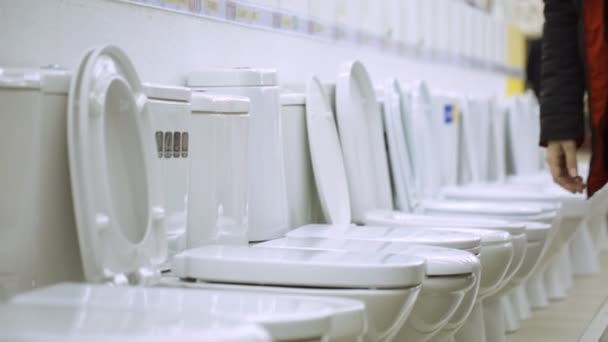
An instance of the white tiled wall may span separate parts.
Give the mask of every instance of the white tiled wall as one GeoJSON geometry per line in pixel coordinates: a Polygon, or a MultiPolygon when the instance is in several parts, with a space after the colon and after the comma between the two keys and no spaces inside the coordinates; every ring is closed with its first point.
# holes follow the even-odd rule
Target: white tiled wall
{"type": "MultiPolygon", "coordinates": [[[[382,81],[388,77],[398,77],[405,80],[424,79],[432,85],[442,88],[484,93],[504,93],[505,76],[500,74],[425,61],[391,54],[376,49],[316,40],[282,34],[139,6],[116,0],[22,0],[18,1],[1,1],[0,40],[0,66],[38,66],[56,63],[74,69],[84,49],[110,41],[124,48],[133,59],[144,81],[183,84],[186,73],[199,68],[243,66],[274,67],[280,69],[281,81],[289,83],[303,83],[314,73],[326,80],[333,80],[340,63],[346,60],[360,59],[367,65],[374,79],[382,81]]],[[[461,16],[441,9],[436,14],[431,5],[444,6],[449,0],[251,0],[260,4],[279,7],[299,13],[307,12],[324,20],[354,26],[359,25],[379,33],[395,31],[395,36],[412,45],[434,33],[436,38],[429,40],[437,47],[465,51],[471,56],[474,51],[474,42],[478,41],[479,32],[473,31],[472,16],[482,17],[479,10],[460,6],[458,11],[468,13],[461,16]],[[399,8],[401,20],[393,16],[390,21],[385,12],[399,8]],[[438,16],[442,21],[439,26],[432,20],[438,16]],[[382,7],[373,5],[383,1],[382,7]],[[445,39],[446,31],[451,35],[445,39]]]]}

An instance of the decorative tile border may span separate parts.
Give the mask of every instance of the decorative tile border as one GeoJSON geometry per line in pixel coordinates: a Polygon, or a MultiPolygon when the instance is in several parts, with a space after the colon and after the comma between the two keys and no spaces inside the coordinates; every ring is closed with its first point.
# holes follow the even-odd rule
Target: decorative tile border
{"type": "Polygon", "coordinates": [[[441,51],[432,51],[428,49],[408,45],[382,36],[374,35],[341,26],[331,25],[310,17],[301,17],[288,12],[264,7],[237,0],[114,0],[168,10],[247,26],[254,28],[278,31],[284,33],[307,36],[311,38],[378,49],[384,52],[421,60],[498,73],[517,78],[524,79],[524,72],[520,69],[441,51]]]}

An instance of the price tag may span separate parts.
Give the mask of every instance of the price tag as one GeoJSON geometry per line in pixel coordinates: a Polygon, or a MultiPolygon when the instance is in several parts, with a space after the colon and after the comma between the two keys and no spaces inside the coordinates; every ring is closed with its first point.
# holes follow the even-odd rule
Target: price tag
{"type": "Polygon", "coordinates": [[[450,104],[444,106],[444,122],[446,125],[450,125],[454,121],[453,112],[453,106],[450,104]]]}

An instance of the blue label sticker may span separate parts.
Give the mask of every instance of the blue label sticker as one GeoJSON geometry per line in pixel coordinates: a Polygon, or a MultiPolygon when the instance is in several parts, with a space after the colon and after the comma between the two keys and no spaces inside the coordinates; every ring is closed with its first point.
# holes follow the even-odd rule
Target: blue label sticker
{"type": "Polygon", "coordinates": [[[444,110],[444,122],[447,124],[451,124],[453,121],[453,106],[451,105],[445,105],[444,110]]]}

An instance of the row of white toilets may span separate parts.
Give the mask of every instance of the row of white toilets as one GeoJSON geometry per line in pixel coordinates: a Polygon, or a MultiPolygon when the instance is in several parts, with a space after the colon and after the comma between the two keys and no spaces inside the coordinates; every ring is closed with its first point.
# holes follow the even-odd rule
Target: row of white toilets
{"type": "MultiPolygon", "coordinates": [[[[64,282],[12,296],[0,309],[0,338],[125,340],[280,341],[500,341],[536,308],[545,307],[550,299],[563,298],[572,282],[573,268],[594,272],[598,256],[589,254],[591,241],[599,241],[604,230],[603,191],[590,201],[556,190],[541,173],[501,182],[456,186],[449,175],[465,174],[477,183],[493,160],[479,161],[478,144],[466,144],[466,138],[487,130],[472,126],[473,109],[462,103],[461,125],[454,125],[439,139],[432,133],[457,120],[431,108],[432,99],[423,82],[405,88],[393,80],[382,91],[382,107],[365,68],[360,62],[344,63],[333,89],[311,77],[303,94],[280,94],[276,71],[251,69],[206,70],[190,73],[186,88],[142,84],[127,55],[118,47],[106,46],[88,51],[75,72],[39,69],[0,69],[0,113],[6,122],[1,138],[5,160],[17,161],[6,167],[0,208],[4,223],[2,240],[33,247],[22,261],[0,264],[0,274],[17,274],[16,288],[64,282]],[[467,155],[468,169],[463,173],[459,156],[467,155]],[[81,271],[87,283],[65,282],[78,279],[81,271]],[[448,142],[449,136],[465,141],[461,144],[448,142]]],[[[475,139],[507,139],[497,133],[475,139]]],[[[6,248],[7,256],[25,254],[6,248]]],[[[455,99],[448,95],[441,97],[446,105],[455,99]]]]}

